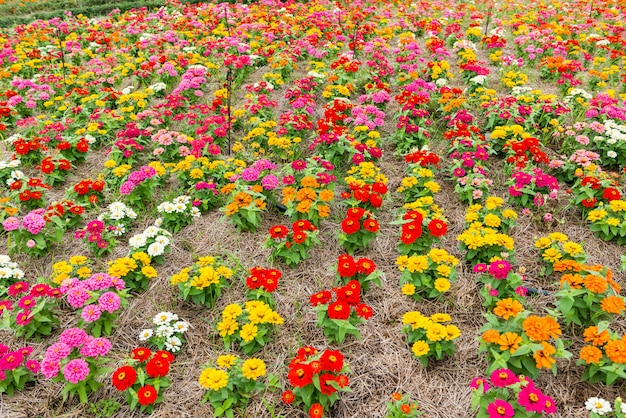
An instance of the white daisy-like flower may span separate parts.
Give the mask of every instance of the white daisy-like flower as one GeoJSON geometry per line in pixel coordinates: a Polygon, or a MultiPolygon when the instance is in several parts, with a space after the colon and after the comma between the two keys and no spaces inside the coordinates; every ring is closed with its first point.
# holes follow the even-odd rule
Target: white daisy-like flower
{"type": "Polygon", "coordinates": [[[182,344],[182,342],[178,337],[174,336],[170,336],[172,337],[167,337],[165,344],[165,348],[169,351],[174,353],[180,351],[182,344]]]}
{"type": "Polygon", "coordinates": [[[160,244],[164,246],[168,246],[170,243],[170,239],[167,237],[163,235],[160,235],[155,238],[155,242],[160,244]]]}
{"type": "Polygon", "coordinates": [[[611,158],[615,158],[617,157],[617,153],[614,151],[608,151],[607,154],[608,157],[611,158]]]}
{"type": "Polygon", "coordinates": [[[201,213],[199,209],[195,207],[192,207],[191,210],[191,216],[194,217],[200,217],[201,215],[201,213]]]}
{"type": "Polygon", "coordinates": [[[485,82],[486,78],[486,76],[484,75],[477,75],[469,80],[470,82],[481,85],[485,82]]]}
{"type": "Polygon", "coordinates": [[[174,328],[168,325],[161,325],[157,327],[155,331],[155,335],[159,337],[168,337],[172,336],[175,332],[174,328]]]}
{"type": "Polygon", "coordinates": [[[0,254],[0,265],[6,265],[12,261],[8,255],[0,254]]]}
{"type": "Polygon", "coordinates": [[[599,415],[604,415],[604,414],[612,411],[611,405],[607,400],[597,397],[593,397],[588,399],[585,403],[586,409],[599,415]]]}
{"type": "Polygon", "coordinates": [[[185,333],[189,328],[189,323],[185,321],[179,321],[175,323],[174,324],[173,326],[176,330],[176,332],[181,333],[185,333]]]}
{"type": "Polygon", "coordinates": [[[435,84],[439,87],[445,86],[447,84],[447,80],[444,78],[440,78],[436,80],[435,84]]]}
{"type": "Polygon", "coordinates": [[[143,233],[146,237],[151,238],[157,235],[158,235],[161,230],[159,227],[155,226],[151,226],[147,228],[146,229],[143,233]]]}
{"type": "Polygon", "coordinates": [[[182,203],[178,203],[174,205],[174,211],[178,213],[184,213],[186,209],[186,205],[182,203]]]}
{"type": "Polygon", "coordinates": [[[147,254],[152,257],[156,257],[162,255],[165,249],[165,245],[164,247],[161,243],[155,242],[151,244],[150,244],[147,249],[147,254]]]}
{"type": "Polygon", "coordinates": [[[0,279],[6,279],[13,276],[13,270],[7,267],[0,267],[0,279]]]}
{"type": "Polygon", "coordinates": [[[154,224],[156,227],[160,227],[162,224],[163,220],[164,219],[160,217],[155,220],[154,224]]]}
{"type": "Polygon", "coordinates": [[[146,341],[152,337],[153,335],[153,330],[149,329],[145,329],[141,331],[139,335],[139,340],[142,341],[146,341]]]}
{"type": "Polygon", "coordinates": [[[87,134],[84,137],[90,145],[95,143],[96,142],[96,138],[91,135],[87,134]]]}
{"type": "Polygon", "coordinates": [[[153,318],[153,323],[158,326],[159,325],[168,324],[172,321],[174,320],[174,315],[176,315],[170,312],[164,311],[159,313],[153,318]]]}
{"type": "Polygon", "coordinates": [[[129,246],[133,248],[139,248],[145,246],[147,242],[147,238],[145,235],[141,234],[137,234],[129,239],[129,246]]]}

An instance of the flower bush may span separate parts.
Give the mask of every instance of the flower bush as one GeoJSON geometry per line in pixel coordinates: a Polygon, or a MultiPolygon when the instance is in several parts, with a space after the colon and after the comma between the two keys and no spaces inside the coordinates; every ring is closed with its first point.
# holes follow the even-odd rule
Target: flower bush
{"type": "Polygon", "coordinates": [[[362,250],[368,247],[376,237],[376,235],[380,228],[379,222],[374,218],[372,213],[358,207],[348,209],[345,217],[341,223],[341,232],[339,235],[339,240],[341,245],[348,253],[353,254],[358,250],[362,250]]]}
{"type": "Polygon", "coordinates": [[[272,250],[270,259],[280,259],[291,267],[297,266],[302,260],[309,258],[309,250],[321,242],[317,238],[319,232],[316,226],[308,220],[301,220],[293,223],[291,230],[286,225],[275,225],[269,229],[269,234],[263,246],[272,250]]]}
{"type": "Polygon", "coordinates": [[[456,267],[460,261],[457,258],[451,255],[445,250],[437,248],[433,248],[425,255],[402,255],[397,258],[396,263],[398,269],[402,274],[400,280],[400,284],[402,288],[402,293],[419,301],[423,298],[436,298],[450,289],[451,285],[456,279],[456,267]]]}
{"type": "Polygon", "coordinates": [[[416,402],[412,402],[408,395],[403,395],[395,391],[391,396],[391,401],[386,402],[387,412],[384,418],[403,418],[407,417],[411,418],[420,416],[422,415],[416,402]]]}
{"type": "Polygon", "coordinates": [[[361,291],[364,293],[368,291],[371,284],[374,284],[381,288],[382,285],[380,279],[382,272],[377,269],[376,265],[371,259],[363,257],[356,259],[348,254],[343,254],[338,256],[337,267],[337,282],[346,286],[350,281],[355,280],[359,283],[361,291]]]}
{"type": "Polygon", "coordinates": [[[262,348],[271,340],[272,334],[276,326],[284,324],[284,319],[274,310],[267,304],[261,301],[254,300],[241,304],[232,304],[228,305],[223,309],[221,319],[216,326],[219,333],[223,340],[225,349],[229,349],[233,343],[237,343],[242,351],[247,355],[255,353],[262,348]]]}
{"type": "Polygon", "coordinates": [[[245,280],[247,291],[247,296],[248,300],[256,300],[264,302],[274,310],[276,306],[276,303],[272,295],[277,288],[282,275],[280,271],[276,269],[267,269],[260,267],[255,267],[250,269],[250,273],[245,280]]]}
{"type": "Polygon", "coordinates": [[[60,323],[57,312],[59,299],[64,295],[64,289],[53,288],[43,283],[39,283],[32,286],[27,282],[21,281],[9,286],[6,292],[9,299],[0,300],[0,329],[12,330],[17,337],[36,338],[49,336],[60,323]]]}
{"type": "Polygon", "coordinates": [[[11,351],[9,347],[0,343],[0,393],[5,393],[8,397],[13,396],[15,391],[22,391],[28,383],[35,381],[35,377],[40,368],[40,362],[30,357],[33,351],[33,347],[27,346],[15,351],[11,351]]]}
{"type": "Polygon", "coordinates": [[[338,287],[333,289],[335,300],[333,300],[333,293],[327,290],[322,291],[315,294],[310,297],[310,304],[314,307],[317,312],[317,326],[322,327],[325,335],[331,343],[342,343],[347,335],[353,335],[356,339],[360,339],[360,334],[357,325],[369,320],[374,313],[371,307],[361,302],[361,290],[359,282],[355,280],[351,280],[344,287],[338,287]]]}
{"type": "Polygon", "coordinates": [[[127,294],[124,281],[104,273],[97,273],[85,280],[81,280],[74,278],[64,280],[60,288],[64,295],[69,305],[80,313],[79,326],[84,328],[94,336],[111,335],[116,320],[120,310],[128,306],[127,294]]]}
{"type": "Polygon", "coordinates": [[[250,398],[256,393],[264,391],[266,386],[261,380],[266,374],[266,366],[264,361],[258,358],[244,360],[232,355],[223,355],[218,357],[215,363],[215,367],[207,367],[201,372],[198,382],[202,389],[207,390],[201,403],[208,402],[214,407],[214,416],[218,417],[223,416],[234,417],[234,410],[241,408],[245,410],[250,398]]]}
{"type": "Polygon", "coordinates": [[[310,416],[323,417],[324,411],[335,403],[339,398],[339,393],[350,391],[348,374],[350,370],[343,354],[337,350],[326,350],[322,351],[310,346],[304,346],[299,349],[295,357],[289,363],[287,377],[292,388],[283,392],[282,399],[285,404],[302,404],[305,411],[309,412],[310,416]]]}
{"type": "Polygon", "coordinates": [[[161,390],[170,386],[171,382],[168,376],[171,364],[175,359],[174,355],[167,351],[158,351],[153,353],[149,348],[139,347],[132,350],[125,364],[114,371],[111,378],[112,385],[119,391],[126,392],[126,400],[132,410],[138,408],[143,412],[152,413],[156,405],[163,401],[161,390]]]}
{"type": "Polygon", "coordinates": [[[24,272],[19,267],[18,263],[12,261],[8,255],[0,255],[0,295],[5,294],[8,287],[20,281],[24,278],[24,272]]]}
{"type": "Polygon", "coordinates": [[[158,277],[158,271],[151,265],[151,258],[145,252],[137,251],[126,257],[121,257],[109,262],[108,275],[122,279],[129,290],[137,292],[144,291],[148,289],[152,280],[158,277]]]}
{"type": "Polygon", "coordinates": [[[461,331],[457,326],[450,324],[444,324],[452,320],[448,314],[442,313],[437,313],[427,317],[416,311],[412,311],[403,315],[402,322],[404,326],[402,332],[407,334],[407,341],[411,348],[412,353],[420,362],[426,368],[431,357],[438,361],[444,358],[444,356],[452,356],[456,349],[454,341],[461,336],[461,331]]]}
{"type": "Polygon", "coordinates": [[[532,417],[556,414],[557,408],[554,399],[544,394],[531,379],[523,375],[516,375],[512,370],[501,368],[493,371],[489,380],[482,377],[474,378],[471,383],[472,393],[472,410],[478,410],[477,417],[505,417],[509,418],[516,417],[532,417]]]}
{"type": "Polygon", "coordinates": [[[147,228],[142,232],[133,236],[129,240],[129,256],[133,253],[140,252],[146,253],[150,258],[150,262],[159,265],[164,263],[164,255],[172,249],[170,247],[172,234],[169,232],[155,225],[154,225],[147,228]]]}
{"type": "Polygon", "coordinates": [[[182,228],[191,224],[194,218],[198,218],[201,214],[200,210],[191,204],[192,202],[191,197],[186,195],[182,195],[173,199],[171,202],[167,201],[163,202],[157,206],[157,211],[161,216],[162,222],[161,226],[169,231],[173,233],[179,232],[182,228]]]}
{"type": "Polygon", "coordinates": [[[111,371],[103,366],[108,362],[106,356],[111,348],[111,342],[105,338],[95,338],[89,335],[83,330],[79,328],[69,328],[62,332],[57,342],[48,347],[41,363],[41,372],[46,379],[63,383],[62,395],[64,400],[77,395],[81,403],[87,403],[89,394],[96,391],[103,383],[99,381],[99,377],[111,371]]]}
{"type": "Polygon", "coordinates": [[[166,350],[172,353],[177,353],[185,342],[183,334],[188,331],[190,325],[187,321],[181,320],[177,314],[165,311],[159,313],[152,319],[153,329],[145,329],[140,332],[139,336],[139,340],[159,350],[166,350]]]}
{"type": "Polygon", "coordinates": [[[4,220],[3,225],[4,229],[9,235],[9,250],[10,254],[21,252],[39,257],[48,253],[51,249],[53,244],[60,242],[63,236],[64,229],[54,225],[50,222],[46,222],[44,217],[45,209],[36,209],[25,215],[21,220],[16,217],[10,217],[4,220]]]}
{"type": "Polygon", "coordinates": [[[190,301],[198,305],[205,306],[209,308],[213,308],[217,299],[221,296],[222,289],[229,286],[229,281],[235,272],[227,266],[225,262],[212,256],[205,256],[200,258],[191,266],[183,269],[170,277],[170,284],[179,288],[179,298],[186,301],[190,301]]]}
{"type": "Polygon", "coordinates": [[[623,336],[610,330],[608,321],[600,321],[597,325],[591,326],[585,329],[584,334],[584,340],[587,344],[581,348],[579,355],[579,359],[576,364],[585,366],[585,371],[580,379],[594,383],[602,382],[607,385],[611,385],[619,379],[626,379],[626,359],[623,353],[626,348],[626,341],[623,336]]]}

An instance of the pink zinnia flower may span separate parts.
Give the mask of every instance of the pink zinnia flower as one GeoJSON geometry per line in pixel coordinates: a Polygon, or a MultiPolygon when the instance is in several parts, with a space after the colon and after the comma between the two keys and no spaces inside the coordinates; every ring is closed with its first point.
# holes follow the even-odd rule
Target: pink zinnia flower
{"type": "Polygon", "coordinates": [[[36,304],[35,300],[32,296],[28,295],[23,297],[18,301],[18,306],[22,309],[26,310],[27,309],[32,309],[32,307],[36,304]]]}
{"type": "Polygon", "coordinates": [[[89,305],[85,307],[84,307],[81,313],[81,315],[82,319],[86,321],[87,323],[91,323],[97,320],[101,317],[102,312],[99,306],[97,305],[89,305]]]}
{"type": "Polygon", "coordinates": [[[79,353],[84,356],[91,357],[103,356],[107,354],[112,347],[111,343],[108,339],[104,338],[95,338],[90,341],[84,344],[79,353]]]}
{"type": "Polygon", "coordinates": [[[489,413],[489,418],[512,418],[515,412],[512,406],[508,402],[498,399],[488,405],[487,410],[488,415],[489,413]]]}
{"type": "Polygon", "coordinates": [[[18,218],[14,217],[8,217],[3,223],[4,230],[8,232],[16,230],[20,227],[20,222],[18,218]]]}
{"type": "Polygon", "coordinates": [[[51,379],[57,376],[60,369],[59,362],[58,360],[46,357],[41,363],[41,371],[45,378],[51,379]]]}
{"type": "Polygon", "coordinates": [[[69,345],[59,342],[50,346],[46,351],[45,358],[51,360],[55,361],[59,361],[62,359],[67,357],[71,352],[71,348],[69,345]]]}
{"type": "Polygon", "coordinates": [[[67,363],[63,370],[63,374],[66,380],[70,382],[75,384],[86,379],[90,372],[88,363],[82,359],[74,359],[67,363]]]}
{"type": "Polygon", "coordinates": [[[18,351],[13,351],[15,352],[10,352],[4,355],[0,360],[0,370],[13,370],[20,366],[24,359],[22,354],[18,351]]]}
{"type": "Polygon", "coordinates": [[[67,294],[67,300],[70,305],[74,308],[82,308],[86,302],[90,297],[89,293],[83,287],[74,288],[69,290],[67,294]]]}
{"type": "Polygon", "coordinates": [[[116,293],[112,292],[106,292],[101,295],[98,300],[100,307],[107,312],[112,313],[119,309],[121,303],[120,298],[116,293]]]}
{"type": "Polygon", "coordinates": [[[33,373],[37,373],[38,372],[40,368],[40,364],[38,361],[34,360],[31,359],[31,360],[26,361],[25,366],[28,369],[33,373]]]}
{"type": "Polygon", "coordinates": [[[483,378],[481,377],[475,377],[470,384],[471,389],[477,390],[480,386],[482,383],[483,389],[483,393],[485,393],[490,387],[489,383],[483,378]]]}
{"type": "Polygon", "coordinates": [[[24,310],[16,315],[16,323],[21,326],[25,326],[29,324],[32,319],[32,315],[31,317],[32,312],[29,310],[24,310]]]}
{"type": "Polygon", "coordinates": [[[66,330],[62,332],[59,338],[60,342],[72,348],[78,347],[84,343],[86,339],[87,335],[85,331],[79,328],[74,327],[66,330]]]}
{"type": "Polygon", "coordinates": [[[544,407],[543,400],[544,396],[538,388],[534,387],[534,385],[528,385],[519,392],[518,398],[518,402],[520,406],[524,407],[527,411],[540,413],[544,407]]]}
{"type": "Polygon", "coordinates": [[[496,369],[492,374],[490,379],[492,384],[496,387],[505,387],[517,383],[519,379],[511,370],[502,368],[504,369],[496,369]]]}
{"type": "Polygon", "coordinates": [[[500,280],[505,279],[512,268],[509,262],[504,260],[493,261],[489,266],[489,274],[496,279],[500,280]]]}
{"type": "Polygon", "coordinates": [[[480,264],[476,264],[473,268],[473,272],[476,273],[483,273],[487,271],[487,265],[483,263],[478,263],[480,264]]]}
{"type": "Polygon", "coordinates": [[[10,296],[15,297],[20,294],[29,292],[30,287],[29,283],[25,282],[17,282],[12,285],[8,288],[7,292],[10,296]]]}

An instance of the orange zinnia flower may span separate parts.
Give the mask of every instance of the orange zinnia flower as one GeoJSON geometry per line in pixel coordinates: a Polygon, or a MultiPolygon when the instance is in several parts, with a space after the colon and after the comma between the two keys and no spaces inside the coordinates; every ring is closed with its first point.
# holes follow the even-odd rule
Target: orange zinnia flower
{"type": "Polygon", "coordinates": [[[608,289],[608,285],[607,281],[603,277],[593,274],[589,274],[585,276],[584,283],[585,287],[590,291],[597,294],[603,293],[608,289]]]}
{"type": "Polygon", "coordinates": [[[602,356],[602,351],[594,346],[586,346],[581,349],[580,355],[580,359],[585,361],[588,364],[598,364],[602,356]]]}
{"type": "Polygon", "coordinates": [[[622,313],[625,309],[625,305],[623,299],[618,296],[608,296],[601,301],[601,308],[606,312],[618,315],[622,313]]]}
{"type": "Polygon", "coordinates": [[[511,354],[514,354],[517,349],[519,348],[519,344],[522,342],[522,338],[518,334],[510,332],[505,333],[500,335],[497,344],[499,344],[502,351],[510,350],[511,354]]]}
{"type": "Polygon", "coordinates": [[[531,340],[540,341],[546,341],[551,338],[557,338],[561,333],[559,325],[553,318],[547,317],[542,318],[535,315],[532,315],[525,319],[522,325],[527,335],[531,340]]]}
{"type": "Polygon", "coordinates": [[[591,326],[584,330],[584,341],[589,342],[595,346],[602,346],[608,342],[610,338],[609,331],[605,330],[600,333],[598,331],[598,326],[591,326]]]}
{"type": "Polygon", "coordinates": [[[605,352],[609,359],[615,363],[622,364],[626,363],[626,342],[623,338],[618,340],[612,340],[607,343],[605,347],[605,352]]]}
{"type": "Polygon", "coordinates": [[[539,369],[544,368],[551,368],[553,364],[555,364],[556,360],[550,356],[555,353],[556,353],[556,349],[552,346],[546,342],[542,342],[543,349],[538,351],[533,354],[533,358],[535,359],[537,368],[539,369]]]}
{"type": "Polygon", "coordinates": [[[522,304],[518,301],[511,298],[507,298],[501,300],[497,302],[496,306],[493,311],[495,315],[499,316],[506,320],[510,319],[509,318],[517,316],[523,309],[522,304]]]}
{"type": "Polygon", "coordinates": [[[490,343],[497,343],[500,337],[500,333],[496,330],[491,329],[483,333],[482,338],[485,342],[490,343]]]}
{"type": "Polygon", "coordinates": [[[577,273],[571,274],[572,273],[568,273],[563,275],[560,281],[561,287],[564,283],[568,283],[571,288],[576,290],[582,288],[583,281],[583,277],[577,273]]]}
{"type": "Polygon", "coordinates": [[[329,202],[333,200],[334,198],[334,192],[331,190],[326,189],[321,191],[320,190],[319,196],[320,200],[324,201],[325,202],[329,202]]]}

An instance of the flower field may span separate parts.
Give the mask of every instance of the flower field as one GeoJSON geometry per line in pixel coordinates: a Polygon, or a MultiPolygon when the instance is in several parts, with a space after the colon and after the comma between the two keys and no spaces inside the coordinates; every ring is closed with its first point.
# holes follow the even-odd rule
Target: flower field
{"type": "MultiPolygon", "coordinates": [[[[625,299],[620,292],[626,266],[626,52],[625,5],[614,1],[391,2],[265,1],[249,4],[167,2],[162,6],[114,10],[98,17],[67,13],[0,30],[0,417],[224,416],[229,417],[625,417],[626,345],[625,299]]],[[[20,10],[29,19],[69,2],[3,1],[0,8],[20,10]]]]}

